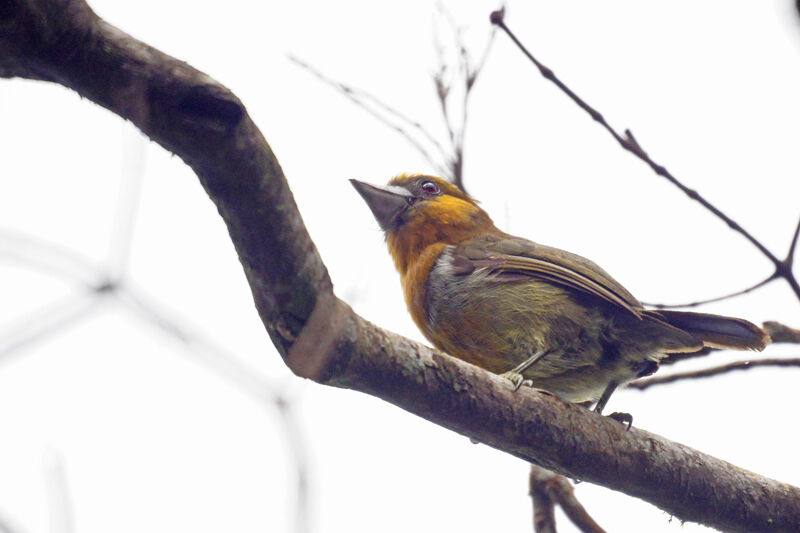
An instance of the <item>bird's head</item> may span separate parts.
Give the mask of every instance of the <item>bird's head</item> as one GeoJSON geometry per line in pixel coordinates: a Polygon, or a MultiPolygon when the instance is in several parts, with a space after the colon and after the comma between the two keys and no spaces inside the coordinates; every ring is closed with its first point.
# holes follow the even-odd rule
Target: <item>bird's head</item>
{"type": "Polygon", "coordinates": [[[441,178],[418,174],[402,174],[390,180],[387,186],[377,186],[355,180],[349,180],[367,203],[385,234],[390,251],[399,270],[403,272],[414,255],[418,255],[427,247],[436,244],[454,244],[482,233],[498,231],[487,214],[478,206],[476,201],[453,184],[441,178]]]}

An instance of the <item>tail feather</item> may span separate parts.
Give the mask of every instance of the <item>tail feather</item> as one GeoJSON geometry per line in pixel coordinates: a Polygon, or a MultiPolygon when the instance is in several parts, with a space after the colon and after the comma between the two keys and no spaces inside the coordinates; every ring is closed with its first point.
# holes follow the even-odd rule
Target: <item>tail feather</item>
{"type": "Polygon", "coordinates": [[[771,342],[769,335],[759,327],[745,320],[741,319],[703,313],[658,310],[646,310],[646,314],[654,318],[659,319],[675,327],[690,333],[701,339],[704,346],[715,348],[723,348],[743,350],[747,349],[761,351],[771,342]]]}

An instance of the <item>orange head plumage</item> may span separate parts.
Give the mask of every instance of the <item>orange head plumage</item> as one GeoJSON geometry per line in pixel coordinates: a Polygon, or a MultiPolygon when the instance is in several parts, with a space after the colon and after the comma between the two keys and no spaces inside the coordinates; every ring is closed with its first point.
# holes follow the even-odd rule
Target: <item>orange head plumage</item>
{"type": "Polygon", "coordinates": [[[434,246],[439,253],[444,245],[454,244],[484,233],[500,233],[486,212],[479,207],[476,201],[453,184],[440,178],[422,174],[400,174],[389,181],[388,186],[380,187],[351,179],[353,185],[366,201],[386,235],[389,251],[400,274],[405,275],[414,261],[424,254],[429,247],[434,246]]]}

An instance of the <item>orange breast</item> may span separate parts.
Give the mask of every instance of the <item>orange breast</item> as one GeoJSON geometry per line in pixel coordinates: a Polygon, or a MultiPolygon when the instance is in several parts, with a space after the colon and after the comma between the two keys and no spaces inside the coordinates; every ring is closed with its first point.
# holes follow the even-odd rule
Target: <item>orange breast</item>
{"type": "Polygon", "coordinates": [[[434,343],[427,318],[427,310],[425,305],[427,293],[427,283],[431,270],[445,247],[445,243],[439,243],[427,247],[417,256],[408,263],[405,272],[401,273],[401,282],[408,309],[414,321],[425,336],[434,343]]]}

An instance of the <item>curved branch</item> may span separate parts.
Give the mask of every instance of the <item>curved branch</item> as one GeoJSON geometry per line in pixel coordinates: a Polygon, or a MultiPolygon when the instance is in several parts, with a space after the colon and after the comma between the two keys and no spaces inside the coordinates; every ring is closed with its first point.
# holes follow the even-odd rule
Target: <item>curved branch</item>
{"type": "Polygon", "coordinates": [[[59,82],[134,123],[155,141],[180,156],[196,173],[224,219],[249,282],[260,315],[277,349],[295,373],[325,384],[357,390],[374,395],[447,428],[564,475],[596,483],[648,501],[683,520],[695,521],[732,531],[800,530],[800,489],[746,471],[682,445],[635,428],[627,432],[621,424],[546,393],[529,390],[514,393],[502,378],[369,324],[333,295],[329,276],[303,224],[279,164],[239,100],[229,90],[193,68],[134,39],[98,18],[82,0],[6,0],[0,10],[0,76],[17,76],[59,82]]]}

